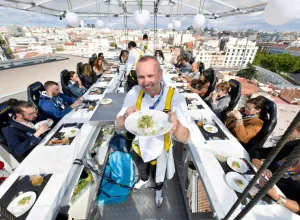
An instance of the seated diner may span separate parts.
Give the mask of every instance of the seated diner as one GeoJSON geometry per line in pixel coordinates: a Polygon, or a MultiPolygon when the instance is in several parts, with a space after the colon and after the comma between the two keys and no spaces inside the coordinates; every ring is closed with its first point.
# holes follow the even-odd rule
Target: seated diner
{"type": "Polygon", "coordinates": [[[88,63],[87,63],[83,65],[82,76],[84,84],[88,87],[86,88],[89,89],[93,84],[97,82],[97,78],[96,74],[93,73],[92,68],[88,63]]]}
{"type": "Polygon", "coordinates": [[[227,118],[225,122],[226,127],[230,130],[233,135],[243,144],[247,144],[251,139],[257,135],[257,134],[262,128],[264,121],[259,118],[261,110],[265,107],[265,103],[264,99],[260,96],[257,96],[259,97],[249,99],[247,102],[245,107],[239,110],[234,110],[230,112],[227,114],[227,118]]]}
{"type": "Polygon", "coordinates": [[[83,85],[79,77],[78,78],[78,74],[73,71],[69,71],[67,74],[69,79],[68,83],[68,87],[71,91],[76,97],[81,97],[86,91],[87,90],[83,85]]]}
{"type": "Polygon", "coordinates": [[[47,132],[51,129],[51,125],[53,124],[53,120],[39,114],[37,110],[32,103],[25,101],[11,99],[7,102],[12,106],[12,110],[13,116],[9,120],[9,126],[2,128],[2,132],[8,143],[8,147],[13,154],[19,156],[26,157],[31,151],[34,147],[38,145],[47,132]],[[38,122],[45,122],[38,125],[38,122]]]}
{"type": "Polygon", "coordinates": [[[209,104],[212,111],[220,118],[222,111],[228,107],[231,100],[231,98],[228,92],[229,92],[230,88],[230,83],[228,82],[220,82],[216,87],[215,91],[212,93],[206,98],[205,97],[205,102],[209,104]]]}
{"type": "Polygon", "coordinates": [[[205,95],[208,89],[213,78],[214,70],[211,68],[210,68],[206,70],[201,74],[200,75],[199,79],[195,79],[191,81],[191,85],[188,85],[188,88],[192,91],[190,92],[195,93],[202,97],[205,95]]]}
{"type": "MultiPolygon", "coordinates": [[[[300,182],[299,178],[300,172],[300,162],[299,160],[294,164],[292,165],[284,176],[278,181],[276,185],[282,192],[285,196],[280,195],[274,187],[269,190],[267,194],[274,200],[279,204],[285,207],[293,212],[298,213],[300,212],[300,193],[299,195],[300,187],[300,182]]],[[[265,178],[260,178],[260,185],[262,186],[266,183],[265,177],[266,178],[271,179],[272,173],[276,171],[283,163],[290,154],[300,142],[300,140],[294,140],[286,143],[285,145],[277,155],[273,161],[268,168],[264,171],[263,175],[265,178]]],[[[263,160],[267,158],[272,149],[273,148],[258,148],[260,149],[255,149],[250,153],[251,161],[258,170],[262,166],[263,160]]]]}

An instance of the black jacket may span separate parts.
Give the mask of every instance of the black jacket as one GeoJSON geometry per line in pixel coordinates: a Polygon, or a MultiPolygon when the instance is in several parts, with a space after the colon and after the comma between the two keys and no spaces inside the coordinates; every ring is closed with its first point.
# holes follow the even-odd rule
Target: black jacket
{"type": "MultiPolygon", "coordinates": [[[[2,128],[3,135],[4,135],[7,141],[8,145],[8,147],[13,155],[15,155],[25,157],[29,154],[34,147],[38,145],[41,140],[43,136],[38,138],[36,138],[33,134],[37,131],[34,129],[32,129],[10,118],[9,121],[10,126],[2,128]]],[[[34,124],[47,119],[46,117],[39,115],[38,115],[37,119],[31,122],[34,124]]]]}

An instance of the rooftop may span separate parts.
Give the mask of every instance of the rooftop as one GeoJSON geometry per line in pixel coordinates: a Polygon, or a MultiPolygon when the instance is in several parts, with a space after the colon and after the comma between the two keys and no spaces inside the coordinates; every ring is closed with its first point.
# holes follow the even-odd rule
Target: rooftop
{"type": "Polygon", "coordinates": [[[75,70],[76,66],[78,62],[88,62],[87,58],[71,56],[67,55],[64,55],[60,57],[67,58],[67,59],[59,61],[47,63],[37,64],[39,65],[21,67],[12,69],[2,70],[0,72],[0,81],[6,83],[2,83],[0,89],[0,97],[17,92],[26,90],[28,85],[36,81],[39,81],[43,83],[49,80],[60,81],[60,72],[65,69],[71,70],[75,70]]]}

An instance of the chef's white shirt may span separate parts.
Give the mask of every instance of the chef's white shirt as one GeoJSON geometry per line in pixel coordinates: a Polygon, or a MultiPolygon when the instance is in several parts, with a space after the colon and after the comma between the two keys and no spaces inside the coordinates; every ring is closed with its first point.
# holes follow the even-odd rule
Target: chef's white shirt
{"type": "Polygon", "coordinates": [[[154,50],[154,46],[152,42],[150,41],[143,41],[140,45],[139,47],[142,51],[143,52],[143,56],[153,56],[155,51],[154,50]],[[144,48],[145,46],[148,46],[146,47],[150,49],[145,49],[144,48]],[[150,50],[152,51],[150,52],[149,50],[150,50]]]}
{"type": "MultiPolygon", "coordinates": [[[[187,105],[184,96],[176,91],[175,91],[172,98],[171,111],[175,113],[178,119],[183,126],[191,131],[187,118],[187,105]]],[[[141,89],[139,85],[132,88],[127,94],[124,101],[121,111],[118,113],[117,117],[124,115],[128,107],[135,106],[141,89]]],[[[161,145],[161,149],[163,149],[164,143],[164,135],[156,137],[147,137],[139,138],[139,145],[143,144],[143,147],[148,147],[155,146],[157,147],[161,145]]],[[[149,107],[153,105],[156,101],[159,98],[160,94],[153,97],[153,98],[149,95],[145,93],[145,94],[142,100],[141,106],[141,110],[149,110],[149,107]]],[[[164,86],[164,91],[163,96],[161,100],[155,108],[157,110],[163,111],[165,107],[166,100],[168,91],[168,86],[164,86]]]]}
{"type": "Polygon", "coordinates": [[[127,59],[126,66],[126,76],[128,76],[128,75],[131,70],[135,70],[136,66],[136,64],[140,58],[140,54],[142,54],[142,51],[138,48],[132,48],[129,52],[128,61],[127,59]]]}

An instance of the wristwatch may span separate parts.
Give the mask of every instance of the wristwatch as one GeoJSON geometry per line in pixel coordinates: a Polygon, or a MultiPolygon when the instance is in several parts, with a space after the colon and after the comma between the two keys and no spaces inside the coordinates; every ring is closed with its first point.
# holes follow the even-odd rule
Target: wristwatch
{"type": "Polygon", "coordinates": [[[280,195],[280,197],[278,201],[277,200],[277,204],[279,204],[283,206],[285,206],[287,199],[286,201],[286,197],[285,199],[284,197],[280,195]]]}

